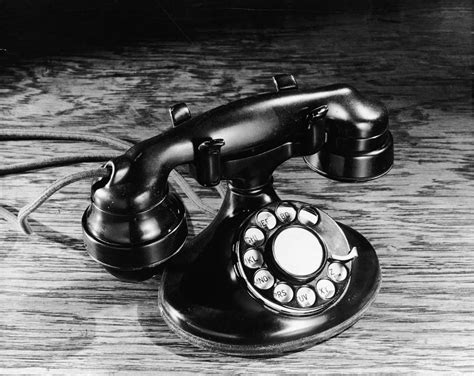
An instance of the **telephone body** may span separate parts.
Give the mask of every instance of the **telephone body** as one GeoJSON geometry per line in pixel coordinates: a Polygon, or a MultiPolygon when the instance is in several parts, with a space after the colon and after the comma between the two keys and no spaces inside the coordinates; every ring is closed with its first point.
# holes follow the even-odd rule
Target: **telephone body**
{"type": "Polygon", "coordinates": [[[376,253],[368,241],[355,230],[336,222],[320,209],[309,203],[280,199],[272,187],[272,173],[282,163],[292,157],[302,156],[310,168],[329,178],[346,181],[365,181],[386,174],[393,164],[393,140],[388,128],[388,112],[380,102],[366,98],[348,85],[334,85],[312,90],[300,90],[292,75],[274,76],[276,91],[232,102],[194,117],[183,103],[169,109],[174,128],[137,144],[120,157],[108,162],[112,175],[93,183],[91,204],[83,215],[83,234],[89,254],[112,274],[124,280],[140,281],[162,272],[159,307],[163,318],[174,332],[194,344],[220,352],[240,356],[273,356],[306,348],[340,333],[356,322],[374,299],[380,285],[380,270],[376,253]],[[210,225],[194,238],[188,240],[184,205],[178,196],[168,191],[167,176],[177,165],[187,165],[192,176],[203,186],[215,186],[222,180],[228,181],[228,190],[218,213],[210,225]]]}

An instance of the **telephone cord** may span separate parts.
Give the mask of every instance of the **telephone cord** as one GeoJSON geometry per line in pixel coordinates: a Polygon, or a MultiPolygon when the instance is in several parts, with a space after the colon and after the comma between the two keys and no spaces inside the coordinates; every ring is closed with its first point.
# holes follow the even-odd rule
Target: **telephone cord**
{"type": "MultiPolygon", "coordinates": [[[[80,132],[68,132],[46,131],[42,129],[18,130],[12,130],[6,129],[0,131],[0,141],[17,140],[54,140],[77,141],[95,142],[121,150],[127,150],[135,144],[112,136],[104,136],[95,134],[80,132]]],[[[84,156],[78,157],[74,156],[56,157],[40,160],[42,161],[7,166],[0,169],[0,175],[24,172],[34,169],[38,169],[48,167],[62,166],[68,164],[69,159],[71,164],[85,162],[102,161],[97,154],[97,158],[90,156],[84,156]]],[[[189,184],[182,178],[178,178],[179,173],[171,173],[171,177],[187,196],[200,208],[209,213],[215,213],[215,210],[206,205],[194,192],[189,184]]],[[[221,184],[215,187],[221,198],[225,198],[225,189],[221,184]]],[[[103,161],[110,159],[116,156],[106,156],[103,161]]]]}
{"type": "Polygon", "coordinates": [[[64,187],[75,182],[85,179],[93,178],[106,177],[110,175],[110,171],[103,167],[100,168],[90,169],[71,174],[59,179],[52,184],[37,198],[29,204],[21,208],[18,214],[18,223],[22,231],[26,234],[31,234],[32,232],[31,228],[28,222],[28,216],[38,208],[45,202],[55,193],[64,187]]]}
{"type": "Polygon", "coordinates": [[[21,130],[14,130],[4,129],[0,131],[0,141],[7,141],[32,140],[53,140],[76,141],[95,142],[112,147],[113,148],[121,150],[126,150],[133,146],[133,143],[110,136],[103,136],[98,134],[78,132],[62,132],[39,129],[21,130]]]}
{"type": "Polygon", "coordinates": [[[24,172],[51,167],[57,167],[74,164],[90,162],[101,162],[109,160],[118,156],[120,154],[88,154],[86,155],[70,155],[58,157],[45,158],[31,162],[26,162],[10,164],[5,166],[0,166],[0,176],[5,175],[22,173],[24,172]]]}
{"type": "MultiPolygon", "coordinates": [[[[109,173],[105,168],[94,169],[68,175],[58,180],[45,190],[36,200],[20,209],[17,219],[8,209],[0,207],[0,216],[4,218],[7,222],[18,224],[19,228],[26,234],[31,234],[32,232],[27,220],[29,215],[37,209],[45,202],[56,192],[65,186],[80,180],[92,177],[106,177],[109,173]]],[[[75,132],[62,133],[57,132],[33,130],[25,131],[18,131],[0,130],[0,140],[31,140],[35,139],[54,140],[67,140],[87,141],[97,142],[115,148],[122,150],[130,148],[134,144],[112,137],[107,137],[85,133],[75,132]]],[[[0,168],[0,176],[9,174],[29,171],[42,168],[62,166],[77,163],[103,161],[116,157],[116,155],[106,154],[94,154],[90,155],[69,155],[61,157],[46,158],[38,161],[12,164],[8,166],[0,168]]],[[[180,174],[176,170],[172,170],[169,177],[176,183],[187,197],[200,209],[211,214],[216,214],[215,210],[204,203],[180,174]]],[[[225,197],[225,191],[221,184],[215,188],[221,197],[225,197]]]]}

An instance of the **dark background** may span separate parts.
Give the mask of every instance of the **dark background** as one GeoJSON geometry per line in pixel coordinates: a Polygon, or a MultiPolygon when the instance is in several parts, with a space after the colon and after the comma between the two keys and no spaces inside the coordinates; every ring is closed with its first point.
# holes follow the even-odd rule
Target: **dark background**
{"type": "Polygon", "coordinates": [[[258,35],[269,29],[291,29],[300,26],[313,30],[318,28],[318,22],[337,21],[337,15],[346,14],[377,19],[381,22],[402,23],[400,18],[406,8],[415,9],[421,16],[426,12],[437,7],[438,1],[352,0],[315,1],[307,0],[299,1],[265,0],[201,1],[179,0],[174,1],[140,0],[135,1],[115,0],[96,1],[92,0],[77,1],[41,0],[36,1],[18,0],[2,0],[0,4],[0,35],[1,47],[6,48],[11,54],[34,55],[55,54],[111,46],[120,47],[123,43],[157,38],[196,41],[217,37],[220,30],[228,32],[250,29],[258,35]]]}

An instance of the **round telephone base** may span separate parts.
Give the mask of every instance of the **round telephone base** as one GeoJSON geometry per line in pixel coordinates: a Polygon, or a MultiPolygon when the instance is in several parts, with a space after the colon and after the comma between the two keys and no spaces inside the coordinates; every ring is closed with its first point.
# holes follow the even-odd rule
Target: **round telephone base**
{"type": "MultiPolygon", "coordinates": [[[[159,308],[165,321],[176,334],[193,344],[214,351],[235,356],[252,357],[269,357],[302,350],[333,337],[352,326],[363,314],[375,298],[380,285],[380,270],[376,253],[368,241],[355,230],[340,224],[351,247],[357,247],[358,256],[353,262],[351,280],[345,293],[341,299],[327,309],[314,315],[302,317],[293,317],[271,311],[250,296],[228,265],[230,258],[230,249],[226,251],[224,240],[228,234],[222,233],[209,241],[204,249],[198,256],[192,257],[189,263],[167,267],[162,277],[162,287],[159,293],[159,308]]],[[[191,249],[189,255],[193,254],[191,249]]]]}

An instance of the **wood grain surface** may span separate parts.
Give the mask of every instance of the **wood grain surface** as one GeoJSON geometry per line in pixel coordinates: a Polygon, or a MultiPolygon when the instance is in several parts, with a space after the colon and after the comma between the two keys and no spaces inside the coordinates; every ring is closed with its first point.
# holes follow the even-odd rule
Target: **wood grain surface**
{"type": "MultiPolygon", "coordinates": [[[[474,373],[474,134],[472,104],[472,6],[469,1],[440,1],[421,3],[404,1],[396,4],[381,2],[355,9],[297,9],[291,12],[275,9],[226,9],[239,22],[191,24],[174,17],[167,36],[144,37],[109,45],[33,54],[16,51],[13,43],[0,60],[0,126],[5,129],[28,129],[32,127],[69,131],[90,131],[136,141],[155,135],[169,127],[167,108],[177,102],[186,102],[194,114],[245,96],[272,90],[271,75],[283,72],[293,73],[302,88],[345,82],[387,104],[395,143],[395,165],[386,177],[360,185],[330,181],[309,170],[301,159],[287,161],[275,172],[275,186],[281,197],[314,203],[336,219],[357,229],[371,241],[378,253],[383,275],[382,288],[374,304],[357,324],[337,337],[308,350],[274,359],[252,360],[225,356],[198,349],[174,336],[157,313],[158,278],[137,285],[117,281],[89,258],[82,244],[80,218],[89,201],[90,182],[81,182],[64,189],[32,216],[33,237],[22,236],[0,219],[0,373],[171,373],[269,373],[273,374],[404,373],[474,373]]],[[[91,165],[81,165],[0,177],[0,205],[16,209],[28,203],[57,178],[91,165]]],[[[0,143],[0,162],[4,164],[72,153],[105,151],[103,146],[83,143],[11,141],[0,143]]],[[[195,234],[212,220],[183,196],[195,234]]],[[[206,203],[218,209],[221,200],[215,190],[200,188],[190,177],[186,177],[206,203]]]]}

